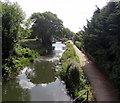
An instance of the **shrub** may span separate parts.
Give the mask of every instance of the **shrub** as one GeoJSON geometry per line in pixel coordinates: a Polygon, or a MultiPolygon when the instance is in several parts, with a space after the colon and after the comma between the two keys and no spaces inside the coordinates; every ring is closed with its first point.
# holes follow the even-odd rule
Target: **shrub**
{"type": "Polygon", "coordinates": [[[39,55],[36,51],[32,50],[31,50],[28,48],[24,48],[18,44],[14,47],[14,54],[11,55],[8,59],[4,60],[3,59],[3,64],[2,68],[3,72],[2,72],[4,77],[8,79],[9,78],[14,77],[14,73],[15,74],[21,69],[22,69],[23,66],[29,64],[27,63],[33,62],[35,58],[39,55]]]}
{"type": "Polygon", "coordinates": [[[77,41],[75,41],[75,45],[81,50],[82,46],[81,42],[77,41]]]}
{"type": "MultiPolygon", "coordinates": [[[[59,74],[62,80],[64,80],[67,88],[69,90],[69,94],[72,95],[73,99],[74,98],[78,96],[84,92],[79,92],[82,90],[87,90],[88,88],[87,79],[86,79],[83,71],[80,67],[79,68],[77,64],[79,63],[79,58],[80,57],[76,56],[76,54],[73,47],[70,43],[66,42],[67,47],[65,52],[63,54],[61,58],[61,69],[59,70],[59,74]]],[[[83,98],[86,96],[81,97],[83,98]]]]}

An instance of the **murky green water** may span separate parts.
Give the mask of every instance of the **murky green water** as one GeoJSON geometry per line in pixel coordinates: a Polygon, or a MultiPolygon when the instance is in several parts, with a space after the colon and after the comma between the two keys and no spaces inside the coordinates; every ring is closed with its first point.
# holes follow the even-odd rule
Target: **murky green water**
{"type": "Polygon", "coordinates": [[[30,65],[25,67],[19,74],[15,79],[10,81],[5,84],[4,82],[3,85],[3,101],[70,101],[71,98],[67,95],[66,87],[64,83],[58,78],[60,77],[56,77],[56,72],[55,72],[57,67],[55,65],[59,60],[60,56],[62,55],[63,51],[62,46],[63,48],[63,44],[59,43],[54,44],[52,45],[55,46],[54,54],[50,56],[44,57],[40,57],[36,59],[34,63],[30,65]]]}

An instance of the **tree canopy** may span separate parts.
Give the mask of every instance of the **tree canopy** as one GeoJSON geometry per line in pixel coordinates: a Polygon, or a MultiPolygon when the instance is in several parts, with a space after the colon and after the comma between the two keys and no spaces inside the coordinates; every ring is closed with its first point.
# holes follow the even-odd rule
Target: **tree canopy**
{"type": "Polygon", "coordinates": [[[8,58],[10,54],[11,52],[12,54],[13,48],[18,39],[18,36],[19,30],[21,26],[20,24],[21,24],[24,19],[25,15],[24,13],[18,4],[16,3],[4,2],[6,3],[2,3],[2,52],[3,50],[2,55],[3,59],[8,58]]]}
{"type": "Polygon", "coordinates": [[[52,35],[60,35],[60,34],[63,29],[63,24],[62,20],[59,19],[56,14],[54,14],[50,12],[46,12],[42,13],[36,13],[32,14],[31,18],[33,22],[32,29],[33,30],[32,34],[36,35],[44,46],[51,45],[52,39],[52,35]]]}
{"type": "Polygon", "coordinates": [[[97,63],[101,65],[106,71],[109,75],[114,85],[116,89],[117,87],[117,91],[120,95],[120,82],[118,82],[120,78],[119,74],[120,74],[120,38],[120,2],[109,2],[104,8],[100,10],[98,7],[96,11],[95,11],[91,20],[89,21],[87,21],[87,25],[84,28],[84,32],[82,38],[83,42],[83,49],[93,57],[97,63]]]}

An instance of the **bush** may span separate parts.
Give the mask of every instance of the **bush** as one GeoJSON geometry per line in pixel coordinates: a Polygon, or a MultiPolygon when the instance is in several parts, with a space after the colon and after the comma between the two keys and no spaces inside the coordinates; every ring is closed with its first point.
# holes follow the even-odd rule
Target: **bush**
{"type": "Polygon", "coordinates": [[[3,61],[2,70],[4,71],[2,72],[4,77],[6,77],[3,79],[14,77],[13,75],[17,73],[18,71],[22,69],[23,66],[29,64],[29,63],[34,61],[34,60],[39,54],[33,50],[31,50],[28,48],[24,48],[18,44],[14,47],[14,54],[11,55],[8,59],[4,60],[3,61]]]}
{"type": "Polygon", "coordinates": [[[79,57],[77,56],[76,55],[75,51],[73,47],[70,43],[66,42],[67,47],[65,52],[63,54],[61,58],[61,61],[64,62],[65,62],[69,59],[75,60],[75,61],[79,62],[79,57]]]}
{"type": "Polygon", "coordinates": [[[79,61],[78,55],[77,57],[73,47],[70,43],[66,42],[67,47],[65,52],[63,54],[61,58],[61,69],[59,70],[59,74],[62,80],[64,80],[67,88],[69,90],[69,94],[72,95],[73,99],[74,98],[78,96],[84,92],[79,92],[82,90],[87,90],[88,88],[87,79],[86,79],[82,69],[79,67],[78,67],[77,63],[78,65],[79,61]]]}
{"type": "Polygon", "coordinates": [[[82,45],[81,42],[77,41],[75,41],[75,45],[81,50],[82,49],[82,45]]]}

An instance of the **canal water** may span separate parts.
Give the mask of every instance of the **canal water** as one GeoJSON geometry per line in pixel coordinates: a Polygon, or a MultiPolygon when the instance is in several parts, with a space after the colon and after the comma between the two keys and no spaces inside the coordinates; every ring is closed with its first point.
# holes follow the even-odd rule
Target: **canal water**
{"type": "Polygon", "coordinates": [[[51,55],[37,58],[34,63],[30,64],[30,65],[25,67],[24,69],[20,71],[19,75],[13,80],[10,81],[5,84],[3,82],[3,89],[2,87],[3,92],[2,99],[3,97],[3,101],[70,101],[71,99],[70,97],[67,93],[66,86],[63,81],[61,81],[59,77],[57,77],[56,73],[57,69],[58,71],[59,65],[57,65],[59,60],[61,56],[64,51],[65,45],[60,42],[57,42],[53,44],[54,49],[52,54],[51,55]]]}

